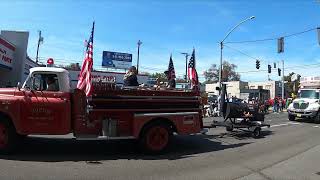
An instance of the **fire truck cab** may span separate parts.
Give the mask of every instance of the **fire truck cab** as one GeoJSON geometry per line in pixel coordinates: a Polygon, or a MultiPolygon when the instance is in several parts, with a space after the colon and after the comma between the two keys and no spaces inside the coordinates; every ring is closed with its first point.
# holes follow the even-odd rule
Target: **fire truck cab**
{"type": "Polygon", "coordinates": [[[105,83],[101,80],[93,82],[94,90],[93,95],[89,98],[86,97],[84,92],[78,89],[71,89],[68,71],[62,68],[46,67],[36,67],[31,69],[28,77],[21,87],[19,84],[17,88],[0,88],[0,153],[8,153],[15,149],[22,137],[29,135],[64,135],[72,133],[76,139],[80,140],[117,139],[136,139],[145,152],[156,153],[163,152],[169,145],[171,136],[175,133],[180,134],[195,134],[201,131],[203,126],[201,108],[202,110],[201,101],[199,93],[188,90],[179,90],[175,89],[167,90],[157,90],[152,88],[128,87],[119,87],[111,83],[105,83]]]}

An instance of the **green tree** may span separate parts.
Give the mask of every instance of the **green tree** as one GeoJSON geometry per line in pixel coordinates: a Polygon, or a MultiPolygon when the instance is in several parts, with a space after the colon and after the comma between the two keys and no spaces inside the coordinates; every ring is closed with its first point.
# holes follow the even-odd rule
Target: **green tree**
{"type": "Polygon", "coordinates": [[[186,83],[186,80],[182,78],[176,78],[176,83],[186,83]]]}
{"type": "MultiPolygon", "coordinates": [[[[240,79],[240,73],[239,75],[236,71],[237,65],[229,63],[230,62],[224,61],[223,63],[222,80],[223,81],[239,81],[240,79]]],[[[218,65],[214,64],[212,64],[211,67],[204,72],[205,80],[206,80],[205,83],[215,83],[219,81],[219,70],[218,65]]]]}
{"type": "Polygon", "coordinates": [[[57,67],[65,68],[63,69],[70,70],[81,70],[81,68],[79,64],[80,63],[72,63],[68,65],[60,65],[57,67]]]}
{"type": "Polygon", "coordinates": [[[150,78],[159,78],[161,82],[166,82],[167,80],[167,78],[165,74],[163,73],[154,73],[150,75],[150,78]]]}
{"type": "Polygon", "coordinates": [[[291,77],[295,74],[297,73],[292,72],[290,73],[286,76],[284,76],[284,81],[286,81],[287,82],[285,88],[286,86],[286,94],[290,96],[291,94],[292,93],[297,94],[299,88],[300,82],[300,80],[301,76],[299,75],[297,75],[297,80],[293,82],[291,81],[291,77]]]}

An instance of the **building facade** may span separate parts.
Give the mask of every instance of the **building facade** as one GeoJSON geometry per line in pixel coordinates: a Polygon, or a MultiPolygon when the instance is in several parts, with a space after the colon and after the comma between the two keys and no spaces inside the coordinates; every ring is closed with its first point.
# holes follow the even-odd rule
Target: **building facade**
{"type": "MultiPolygon", "coordinates": [[[[227,89],[227,93],[228,97],[235,97],[239,98],[240,96],[240,90],[248,87],[248,82],[238,81],[232,81],[230,82],[225,82],[226,84],[227,89]]],[[[212,84],[206,84],[206,85],[205,91],[210,95],[218,95],[220,91],[216,90],[216,87],[219,87],[219,83],[214,83],[212,84]]]]}
{"type": "Polygon", "coordinates": [[[9,87],[16,86],[18,82],[23,82],[26,78],[30,68],[38,66],[38,65],[30,59],[27,55],[27,51],[29,35],[29,32],[23,31],[1,31],[0,38],[0,87],[9,87]]]}
{"type": "MultiPolygon", "coordinates": [[[[261,89],[268,90],[269,92],[270,98],[279,97],[281,97],[282,90],[281,87],[282,84],[281,81],[276,81],[256,82],[250,82],[236,81],[233,81],[229,82],[225,82],[227,85],[227,91],[228,97],[232,97],[233,96],[238,98],[242,98],[241,93],[242,90],[251,89],[261,89]]],[[[210,95],[211,94],[218,95],[219,93],[220,92],[216,90],[216,87],[220,87],[218,83],[214,83],[212,84],[206,84],[206,89],[205,87],[206,92],[210,95]]]]}
{"type": "Polygon", "coordinates": [[[248,87],[249,85],[249,89],[262,89],[269,90],[270,92],[270,98],[281,97],[282,95],[282,82],[280,81],[267,81],[265,82],[249,82],[248,87]]]}

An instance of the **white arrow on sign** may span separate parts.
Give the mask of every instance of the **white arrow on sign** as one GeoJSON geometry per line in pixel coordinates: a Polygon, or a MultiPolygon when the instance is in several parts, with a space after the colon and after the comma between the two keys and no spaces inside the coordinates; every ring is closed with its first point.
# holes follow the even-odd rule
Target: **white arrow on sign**
{"type": "Polygon", "coordinates": [[[291,77],[291,81],[293,81],[297,80],[297,74],[293,74],[291,77]]]}

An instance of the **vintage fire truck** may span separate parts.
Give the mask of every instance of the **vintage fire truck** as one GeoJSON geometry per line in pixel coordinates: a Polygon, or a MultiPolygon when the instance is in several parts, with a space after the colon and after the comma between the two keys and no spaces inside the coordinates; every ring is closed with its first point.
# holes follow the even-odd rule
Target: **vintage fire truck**
{"type": "Polygon", "coordinates": [[[149,88],[139,88],[119,87],[112,83],[94,82],[94,93],[89,100],[83,91],[76,89],[71,89],[68,72],[64,69],[51,67],[36,67],[30,69],[30,73],[23,85],[18,84],[17,88],[4,88],[0,89],[0,153],[9,153],[13,151],[24,137],[28,135],[64,135],[72,133],[77,140],[122,139],[136,139],[140,146],[145,151],[149,153],[159,153],[164,151],[168,146],[173,133],[185,135],[198,133],[203,129],[201,99],[199,93],[189,90],[157,90],[149,88]],[[49,78],[55,89],[48,89],[49,78]]]}

